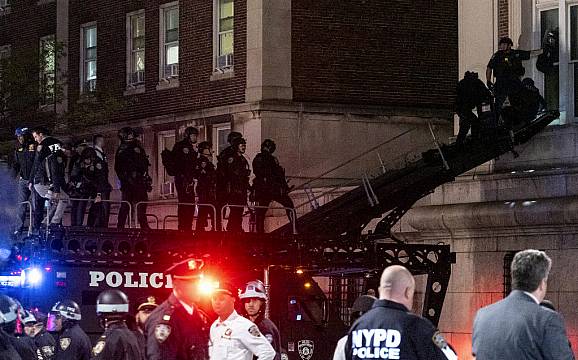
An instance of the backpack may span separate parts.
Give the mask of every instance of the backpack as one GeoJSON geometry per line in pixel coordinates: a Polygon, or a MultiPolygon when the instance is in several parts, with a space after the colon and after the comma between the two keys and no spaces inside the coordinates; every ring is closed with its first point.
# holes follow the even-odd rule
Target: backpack
{"type": "Polygon", "coordinates": [[[164,166],[166,171],[169,176],[173,176],[177,175],[178,171],[177,169],[178,167],[175,160],[175,154],[170,150],[165,148],[161,153],[161,157],[163,166],[164,166]]]}

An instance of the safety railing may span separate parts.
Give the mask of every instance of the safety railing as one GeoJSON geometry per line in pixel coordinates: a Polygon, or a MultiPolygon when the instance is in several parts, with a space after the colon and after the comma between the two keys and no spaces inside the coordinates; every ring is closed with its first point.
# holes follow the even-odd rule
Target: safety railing
{"type": "Polygon", "coordinates": [[[240,205],[226,204],[221,209],[221,224],[225,218],[225,213],[226,209],[235,208],[239,208],[243,209],[247,208],[251,210],[262,209],[269,210],[267,209],[276,210],[283,210],[291,212],[291,217],[290,221],[292,225],[293,233],[295,235],[297,234],[296,221],[297,215],[296,217],[296,212],[294,208],[284,207],[281,206],[279,207],[260,206],[256,205],[240,205]]]}
{"type": "MultiPolygon", "coordinates": [[[[122,204],[126,204],[129,210],[128,213],[128,224],[129,228],[132,228],[132,206],[130,202],[121,200],[107,200],[103,199],[98,201],[100,202],[114,204],[120,204],[122,207],[122,204]]],[[[85,199],[87,198],[67,198],[58,201],[64,201],[68,202],[75,201],[91,203],[96,203],[96,200],[93,198],[85,199]]],[[[49,217],[52,206],[47,208],[47,215],[46,219],[47,223],[47,229],[50,223],[50,217],[49,217]]]]}
{"type": "MultiPolygon", "coordinates": [[[[213,204],[203,203],[183,203],[168,199],[169,200],[146,201],[142,201],[135,204],[135,226],[138,221],[139,207],[142,207],[144,205],[177,205],[177,209],[179,205],[190,206],[194,206],[198,208],[207,207],[211,209],[212,217],[216,223],[216,218],[217,212],[216,208],[213,204]]],[[[157,229],[160,222],[157,216],[153,214],[146,213],[147,216],[155,216],[157,223],[157,229]]],[[[166,224],[166,220],[169,215],[168,215],[163,218],[162,224],[163,222],[163,229],[165,229],[166,224]]],[[[215,228],[218,228],[215,223],[215,228]]]]}
{"type": "Polygon", "coordinates": [[[34,221],[33,216],[32,202],[30,201],[22,201],[24,202],[20,202],[20,204],[21,206],[25,204],[29,205],[28,206],[28,216],[29,218],[28,233],[26,234],[31,235],[33,230],[33,225],[34,221]]]}

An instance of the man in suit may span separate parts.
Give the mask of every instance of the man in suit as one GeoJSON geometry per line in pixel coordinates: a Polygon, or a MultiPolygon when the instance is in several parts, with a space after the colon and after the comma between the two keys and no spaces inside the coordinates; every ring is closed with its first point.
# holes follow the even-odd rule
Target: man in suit
{"type": "Polygon", "coordinates": [[[536,250],[524,250],[515,255],[511,267],[512,286],[513,290],[505,299],[479,310],[474,321],[473,332],[473,346],[472,351],[477,360],[520,359],[556,359],[565,360],[574,359],[573,353],[568,344],[568,340],[565,330],[563,320],[558,313],[539,305],[546,295],[548,277],[552,262],[545,252],[536,250]]]}

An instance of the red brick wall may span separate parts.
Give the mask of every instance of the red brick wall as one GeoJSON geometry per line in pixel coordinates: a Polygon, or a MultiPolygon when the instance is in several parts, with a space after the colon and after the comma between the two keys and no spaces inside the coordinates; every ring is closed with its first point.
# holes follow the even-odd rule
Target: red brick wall
{"type": "Polygon", "coordinates": [[[70,41],[69,60],[70,96],[72,103],[78,98],[79,84],[79,62],[80,26],[84,23],[96,21],[98,34],[97,41],[97,88],[113,92],[120,99],[126,99],[129,103],[117,120],[133,119],[244,102],[246,80],[246,1],[235,1],[235,47],[234,51],[235,71],[235,78],[216,81],[209,81],[213,68],[213,2],[205,0],[180,1],[180,41],[179,88],[157,91],[159,58],[159,5],[170,1],[149,0],[145,1],[87,0],[70,0],[70,41]],[[146,46],[145,94],[122,96],[126,86],[125,74],[126,70],[126,13],[145,8],[146,46]]]}
{"type": "Polygon", "coordinates": [[[292,2],[292,82],[295,100],[303,101],[446,108],[452,105],[458,69],[457,10],[457,0],[392,0],[388,1],[376,0],[348,1],[320,0],[301,0],[292,2]]]}
{"type": "Polygon", "coordinates": [[[498,33],[499,37],[508,36],[509,32],[508,27],[509,29],[509,19],[508,0],[498,0],[498,33]]]}

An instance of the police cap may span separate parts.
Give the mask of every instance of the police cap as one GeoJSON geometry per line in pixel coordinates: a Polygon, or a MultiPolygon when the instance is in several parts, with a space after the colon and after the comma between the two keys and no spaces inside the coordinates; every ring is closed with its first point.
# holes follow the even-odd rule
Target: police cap
{"type": "Polygon", "coordinates": [[[167,269],[164,273],[171,276],[173,280],[191,280],[201,278],[203,273],[202,270],[204,266],[204,261],[201,259],[197,259],[191,258],[175,264],[167,269]]]}
{"type": "Polygon", "coordinates": [[[219,285],[213,292],[215,294],[223,293],[228,295],[231,296],[236,299],[238,297],[239,289],[228,282],[220,282],[219,285]]]}
{"type": "Polygon", "coordinates": [[[144,311],[151,311],[155,309],[158,305],[155,297],[153,296],[148,296],[145,301],[140,304],[137,309],[137,312],[144,311]]]}

